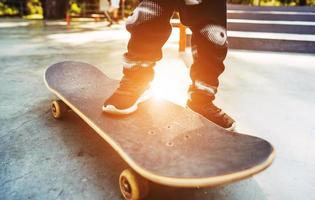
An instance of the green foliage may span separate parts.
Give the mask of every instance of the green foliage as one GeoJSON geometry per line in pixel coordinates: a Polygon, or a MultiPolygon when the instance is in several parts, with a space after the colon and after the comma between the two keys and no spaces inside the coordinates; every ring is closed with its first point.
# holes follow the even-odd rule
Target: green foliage
{"type": "Polygon", "coordinates": [[[42,5],[40,0],[27,0],[26,6],[28,14],[31,15],[43,15],[43,10],[42,5]]]}
{"type": "MultiPolygon", "coordinates": [[[[71,15],[77,15],[84,14],[87,10],[91,10],[91,5],[98,5],[100,1],[96,0],[88,0],[90,1],[84,0],[70,0],[69,2],[69,6],[68,13],[71,15]]],[[[126,16],[130,15],[138,4],[139,2],[139,0],[124,0],[125,4],[125,14],[126,16]]]]}
{"type": "Polygon", "coordinates": [[[68,11],[70,14],[71,15],[77,15],[81,13],[81,9],[82,5],[79,6],[79,3],[77,1],[73,0],[71,0],[69,3],[70,7],[68,11]]]}
{"type": "Polygon", "coordinates": [[[19,12],[17,8],[8,6],[5,1],[0,1],[0,16],[11,16],[19,14],[19,12]]]}
{"type": "Polygon", "coordinates": [[[281,6],[281,1],[277,0],[261,0],[259,3],[259,5],[264,6],[281,6]]]}

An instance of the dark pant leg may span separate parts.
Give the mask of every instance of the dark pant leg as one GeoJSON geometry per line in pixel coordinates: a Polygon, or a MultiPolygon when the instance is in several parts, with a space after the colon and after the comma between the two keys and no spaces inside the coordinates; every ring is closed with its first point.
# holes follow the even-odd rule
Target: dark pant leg
{"type": "Polygon", "coordinates": [[[223,62],[226,56],[227,49],[226,17],[226,2],[223,0],[183,0],[180,6],[180,14],[182,22],[192,30],[192,43],[193,63],[191,67],[190,75],[192,80],[204,82],[216,88],[219,84],[218,79],[219,75],[224,71],[224,66],[223,62]]]}
{"type": "Polygon", "coordinates": [[[132,16],[127,20],[126,26],[127,30],[131,33],[131,37],[128,44],[128,50],[125,56],[127,60],[146,61],[156,61],[162,59],[162,53],[161,49],[164,44],[167,40],[171,32],[170,19],[174,11],[174,5],[175,1],[169,0],[143,0],[134,11],[132,16]]]}

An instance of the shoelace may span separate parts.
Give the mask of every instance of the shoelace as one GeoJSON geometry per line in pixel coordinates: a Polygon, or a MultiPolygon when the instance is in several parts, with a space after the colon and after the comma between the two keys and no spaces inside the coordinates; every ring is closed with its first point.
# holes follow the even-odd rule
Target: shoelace
{"type": "Polygon", "coordinates": [[[205,111],[210,111],[210,112],[215,114],[218,115],[222,115],[221,112],[223,110],[217,107],[213,104],[212,103],[208,103],[204,105],[202,109],[205,111]]]}
{"type": "Polygon", "coordinates": [[[127,78],[125,75],[120,82],[119,86],[115,93],[121,94],[124,95],[134,95],[138,93],[143,89],[143,83],[142,85],[140,81],[130,78],[127,78]]]}
{"type": "Polygon", "coordinates": [[[213,116],[216,116],[222,119],[224,119],[222,120],[226,123],[230,121],[229,120],[226,114],[227,113],[222,113],[222,109],[218,108],[214,105],[210,105],[212,104],[208,105],[205,105],[203,109],[205,110],[203,111],[209,111],[209,109],[212,114],[213,112],[213,116]]]}

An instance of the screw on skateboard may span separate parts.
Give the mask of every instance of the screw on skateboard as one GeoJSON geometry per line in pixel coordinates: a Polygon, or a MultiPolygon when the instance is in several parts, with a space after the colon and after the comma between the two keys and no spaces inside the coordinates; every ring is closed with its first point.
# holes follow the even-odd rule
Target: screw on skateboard
{"type": "Polygon", "coordinates": [[[115,117],[103,113],[101,108],[105,99],[110,96],[118,85],[118,81],[109,78],[97,68],[86,63],[69,61],[55,64],[49,67],[46,71],[44,77],[46,85],[60,100],[53,101],[51,106],[53,116],[60,119],[67,109],[71,109],[96,131],[127,163],[131,169],[124,170],[121,174],[119,180],[121,192],[127,200],[144,198],[148,190],[148,180],[163,185],[178,187],[210,187],[225,184],[246,178],[258,173],[268,167],[273,161],[275,154],[272,145],[265,140],[255,137],[225,130],[210,122],[198,114],[165,100],[157,100],[153,98],[141,104],[136,112],[124,117],[115,117]]]}

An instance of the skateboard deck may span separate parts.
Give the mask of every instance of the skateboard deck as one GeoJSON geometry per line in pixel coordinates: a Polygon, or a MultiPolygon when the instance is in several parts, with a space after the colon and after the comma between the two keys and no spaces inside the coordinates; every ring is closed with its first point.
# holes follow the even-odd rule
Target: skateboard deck
{"type": "Polygon", "coordinates": [[[109,143],[136,173],[153,182],[165,185],[179,187],[204,187],[220,185],[249,177],[263,170],[271,164],[275,155],[272,145],[268,142],[260,138],[229,131],[219,127],[201,116],[187,109],[167,101],[153,98],[141,104],[136,112],[127,116],[119,117],[103,113],[101,108],[105,99],[111,95],[118,85],[118,81],[109,78],[97,68],[87,63],[66,61],[52,65],[46,71],[44,77],[47,87],[71,109],[87,123],[103,138],[109,143]]]}

